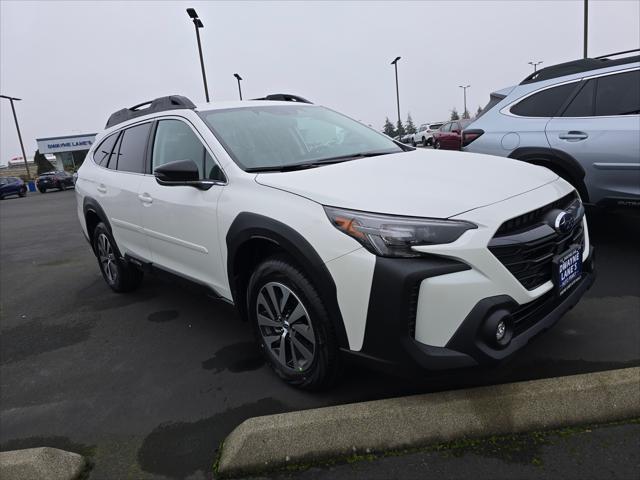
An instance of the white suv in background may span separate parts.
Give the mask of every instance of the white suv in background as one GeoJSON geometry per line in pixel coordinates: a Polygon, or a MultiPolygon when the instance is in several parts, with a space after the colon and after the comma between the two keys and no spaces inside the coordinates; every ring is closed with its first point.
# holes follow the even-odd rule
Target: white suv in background
{"type": "Polygon", "coordinates": [[[433,142],[433,134],[446,122],[437,122],[435,123],[429,123],[420,125],[418,131],[413,135],[411,144],[415,147],[419,144],[424,147],[432,146],[433,142]]]}
{"type": "Polygon", "coordinates": [[[491,156],[410,148],[330,109],[299,101],[251,101],[195,105],[184,97],[172,96],[113,113],[80,169],[76,186],[79,222],[94,251],[105,282],[116,292],[131,291],[139,284],[145,271],[168,272],[203,286],[234,305],[255,330],[258,345],[277,374],[299,388],[316,389],[329,385],[341,372],[341,360],[347,355],[402,372],[470,367],[505,359],[553,324],[576,303],[593,281],[593,255],[581,200],[569,184],[545,168],[491,156]]]}

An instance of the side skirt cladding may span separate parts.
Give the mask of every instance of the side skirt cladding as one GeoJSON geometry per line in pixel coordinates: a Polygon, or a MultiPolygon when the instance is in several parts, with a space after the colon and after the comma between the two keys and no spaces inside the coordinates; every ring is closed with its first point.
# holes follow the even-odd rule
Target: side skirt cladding
{"type": "MultiPolygon", "coordinates": [[[[276,251],[283,251],[290,255],[297,264],[301,267],[311,276],[317,287],[333,322],[340,348],[349,348],[346,331],[338,304],[336,286],[326,266],[316,251],[302,235],[282,222],[254,213],[242,212],[235,219],[226,235],[227,255],[227,271],[233,299],[243,318],[247,319],[246,302],[246,287],[251,271],[246,271],[247,257],[255,256],[254,245],[269,245],[276,251]]],[[[248,264],[253,268],[256,264],[248,264]]],[[[270,252],[268,247],[265,251],[270,252]]]]}

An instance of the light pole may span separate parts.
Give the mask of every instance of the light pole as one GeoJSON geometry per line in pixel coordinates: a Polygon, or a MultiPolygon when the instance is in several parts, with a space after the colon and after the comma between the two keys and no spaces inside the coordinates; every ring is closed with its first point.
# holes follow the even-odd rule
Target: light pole
{"type": "Polygon", "coordinates": [[[463,89],[464,101],[464,108],[462,118],[468,118],[469,116],[467,109],[466,92],[467,88],[471,87],[469,86],[471,85],[462,86],[464,85],[458,85],[460,86],[458,87],[463,89]]]}
{"type": "Polygon", "coordinates": [[[398,55],[391,63],[395,68],[396,89],[397,103],[398,122],[398,126],[401,125],[400,105],[399,104],[399,90],[398,77],[397,62],[402,58],[398,55]]]}
{"type": "Polygon", "coordinates": [[[237,80],[238,84],[239,96],[240,100],[242,100],[241,82],[242,78],[238,73],[234,73],[234,76],[237,80]]]}
{"type": "Polygon", "coordinates": [[[534,72],[534,74],[537,70],[537,65],[544,63],[542,62],[544,61],[540,61],[534,62],[531,61],[527,63],[533,66],[534,72]]]}
{"type": "Polygon", "coordinates": [[[588,0],[584,0],[584,35],[583,56],[585,58],[587,58],[587,54],[588,34],[588,0]]]}
{"type": "Polygon", "coordinates": [[[204,28],[202,21],[199,19],[195,9],[191,8],[186,9],[189,16],[193,21],[196,33],[197,41],[198,48],[200,61],[205,92],[206,102],[210,102],[207,82],[203,57],[200,37],[199,33],[199,29],[204,28]]]}
{"type": "Polygon", "coordinates": [[[14,101],[21,101],[20,98],[5,96],[6,95],[0,95],[0,98],[4,98],[10,101],[12,111],[15,123],[21,149],[24,163],[27,173],[27,177],[30,181],[31,178],[23,143],[19,126],[15,109],[14,105],[14,101]]]}

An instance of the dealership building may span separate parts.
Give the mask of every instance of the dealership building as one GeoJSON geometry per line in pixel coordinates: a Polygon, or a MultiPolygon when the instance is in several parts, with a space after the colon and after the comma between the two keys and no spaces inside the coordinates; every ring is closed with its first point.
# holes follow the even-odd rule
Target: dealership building
{"type": "Polygon", "coordinates": [[[54,165],[57,170],[74,170],[81,165],[88,151],[94,142],[96,136],[95,132],[90,134],[84,134],[42,138],[36,139],[39,152],[46,155],[51,154],[55,156],[55,161],[54,165]]]}

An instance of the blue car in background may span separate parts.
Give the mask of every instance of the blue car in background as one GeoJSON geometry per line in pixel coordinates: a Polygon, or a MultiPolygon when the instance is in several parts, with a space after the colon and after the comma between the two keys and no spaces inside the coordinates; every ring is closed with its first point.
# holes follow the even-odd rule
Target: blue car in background
{"type": "Polygon", "coordinates": [[[640,207],[640,55],[624,56],[640,50],[633,50],[596,58],[586,58],[541,69],[525,78],[519,85],[493,93],[486,109],[462,132],[462,147],[464,151],[502,156],[547,167],[576,187],[584,202],[605,207],[640,207]]]}
{"type": "Polygon", "coordinates": [[[8,196],[15,195],[21,197],[25,197],[27,192],[27,187],[23,181],[19,178],[15,177],[0,177],[0,199],[3,199],[8,196]]]}

